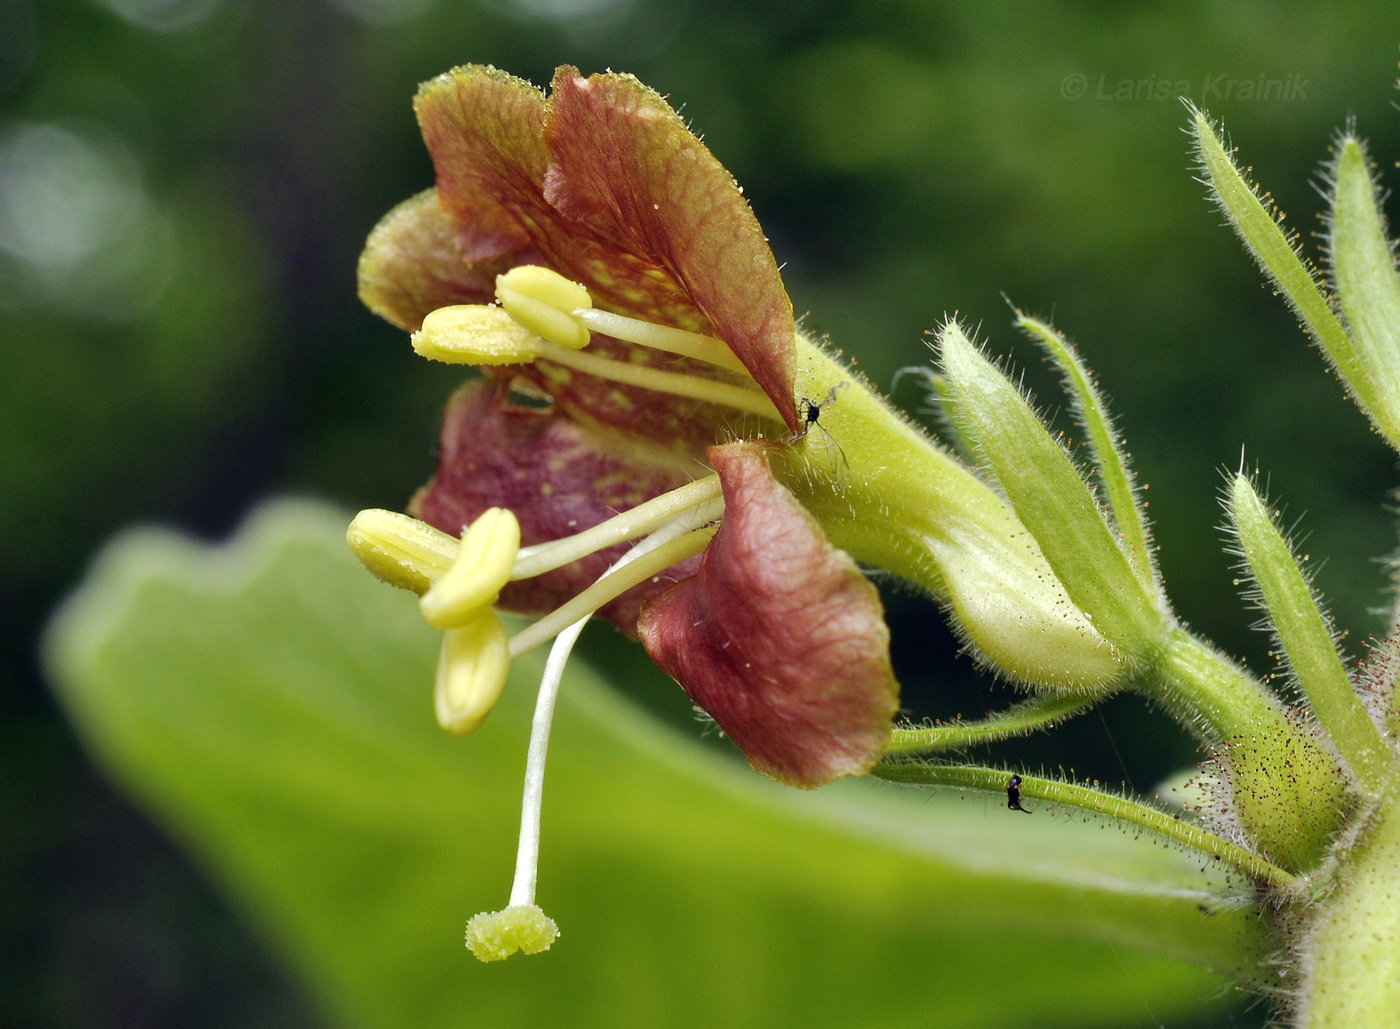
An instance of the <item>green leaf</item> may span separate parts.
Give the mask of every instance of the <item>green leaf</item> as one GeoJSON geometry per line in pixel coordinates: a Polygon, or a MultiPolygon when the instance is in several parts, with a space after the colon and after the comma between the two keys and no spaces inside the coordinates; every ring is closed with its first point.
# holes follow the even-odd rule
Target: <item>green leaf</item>
{"type": "Polygon", "coordinates": [[[1138,1024],[1218,1003],[1218,978],[1188,962],[1249,968],[1260,951],[1260,921],[1247,889],[1160,845],[1073,820],[1006,813],[980,800],[851,782],[809,793],[781,788],[640,715],[581,664],[572,667],[558,709],[546,795],[540,902],[563,932],[548,954],[481,966],[462,947],[465,918],[506,902],[536,659],[519,660],[500,706],[473,737],[457,740],[434,727],[430,694],[437,635],[421,623],[413,597],[372,581],[344,548],[344,516],[315,505],[282,503],[262,510],[230,545],[212,550],[165,532],[135,531],[114,542],[52,628],[47,650],[57,689],[96,756],[180,835],[244,904],[341,1025],[385,1029],[484,1026],[1001,1026],[1013,1024],[1138,1024]]]}

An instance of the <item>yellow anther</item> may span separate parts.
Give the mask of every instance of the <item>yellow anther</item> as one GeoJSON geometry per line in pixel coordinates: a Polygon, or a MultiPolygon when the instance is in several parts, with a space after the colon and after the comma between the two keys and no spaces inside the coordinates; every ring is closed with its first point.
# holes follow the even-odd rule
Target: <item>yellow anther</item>
{"type": "Polygon", "coordinates": [[[347,542],[354,553],[373,574],[384,582],[422,594],[451,568],[459,550],[458,540],[425,523],[404,514],[380,509],[368,509],[358,513],[347,530],[347,542]]]}
{"type": "Polygon", "coordinates": [[[539,356],[542,339],[500,307],[479,305],[457,305],[437,309],[426,316],[419,331],[412,335],[411,342],[415,352],[429,359],[443,362],[477,365],[510,365],[531,363],[539,356]]]}
{"type": "Polygon", "coordinates": [[[556,923],[534,904],[509,906],[501,911],[478,914],[469,921],[466,930],[466,945],[478,959],[485,962],[503,960],[519,950],[527,954],[535,954],[548,949],[559,934],[556,923]]]}
{"type": "Polygon", "coordinates": [[[441,629],[453,629],[474,620],[479,612],[494,603],[500,591],[509,580],[520,546],[520,526],[514,514],[505,508],[490,508],[464,531],[455,561],[420,599],[420,610],[428,624],[441,629]]]}
{"type": "Polygon", "coordinates": [[[439,726],[460,737],[470,734],[480,726],[496,703],[506,682],[510,665],[508,633],[493,609],[487,608],[473,621],[464,626],[448,630],[444,635],[435,679],[435,711],[439,726]]]}
{"type": "Polygon", "coordinates": [[[542,266],[525,265],[516,267],[496,278],[496,295],[503,309],[520,325],[542,338],[567,349],[578,350],[589,344],[590,332],[571,314],[575,309],[592,307],[592,300],[585,288],[542,266]]]}

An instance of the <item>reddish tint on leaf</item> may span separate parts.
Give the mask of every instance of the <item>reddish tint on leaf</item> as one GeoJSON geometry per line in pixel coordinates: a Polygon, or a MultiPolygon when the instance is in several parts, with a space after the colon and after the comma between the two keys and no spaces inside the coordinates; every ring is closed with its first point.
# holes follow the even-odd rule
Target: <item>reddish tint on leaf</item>
{"type": "Polygon", "coordinates": [[[819,525],[769,470],[765,444],[741,441],[710,449],[710,461],[721,477],[726,506],[723,522],[701,562],[698,574],[647,602],[637,628],[650,655],[735,742],[755,769],[788,784],[809,788],[870,770],[884,750],[898,706],[898,689],[888,659],[888,635],[878,594],[847,554],[829,545],[819,525]]]}
{"type": "MultiPolygon", "coordinates": [[[[491,506],[507,507],[519,518],[524,545],[550,541],[573,534],[688,482],[693,477],[677,465],[647,463],[634,455],[626,458],[580,425],[551,411],[510,404],[507,387],[494,382],[477,382],[461,388],[451,400],[444,420],[439,471],[414,500],[410,510],[417,517],[454,536],[491,506]]],[[[630,545],[621,543],[558,570],[506,586],[499,601],[503,609],[521,614],[544,615],[594,582],[630,545]]],[[[599,613],[633,636],[641,602],[696,570],[698,557],[673,568],[671,577],[639,585],[603,607],[599,613]]]]}

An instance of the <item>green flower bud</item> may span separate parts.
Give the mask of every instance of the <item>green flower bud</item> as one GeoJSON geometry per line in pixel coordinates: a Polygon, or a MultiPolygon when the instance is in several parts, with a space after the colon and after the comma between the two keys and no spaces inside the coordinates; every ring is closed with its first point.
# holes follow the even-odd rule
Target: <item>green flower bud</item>
{"type": "Polygon", "coordinates": [[[1143,582],[1107,524],[1089,488],[1066,451],[1037,416],[1014,383],[981,354],[955,322],[946,326],[940,338],[943,364],[957,413],[957,424],[994,473],[1021,522],[1025,524],[1072,601],[1115,646],[1130,656],[1141,655],[1166,629],[1169,621],[1158,608],[1158,598],[1143,582]]]}

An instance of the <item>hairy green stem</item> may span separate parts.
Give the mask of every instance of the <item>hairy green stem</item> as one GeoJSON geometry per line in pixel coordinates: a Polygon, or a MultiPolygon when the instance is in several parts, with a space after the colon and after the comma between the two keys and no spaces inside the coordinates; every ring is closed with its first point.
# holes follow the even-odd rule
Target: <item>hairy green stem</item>
{"type": "Polygon", "coordinates": [[[1281,703],[1238,666],[1180,627],[1173,627],[1140,688],[1166,705],[1170,713],[1182,724],[1192,727],[1213,752],[1230,790],[1229,808],[1254,847],[1275,862],[1293,871],[1307,868],[1319,861],[1352,805],[1345,778],[1334,755],[1324,747],[1305,721],[1291,719],[1281,703]]]}
{"type": "Polygon", "coordinates": [[[1337,890],[1320,904],[1302,947],[1303,974],[1298,1025],[1310,1029],[1394,1029],[1400,1025],[1400,796],[1392,792],[1376,810],[1339,869],[1337,890]]]}
{"type": "Polygon", "coordinates": [[[896,727],[892,732],[891,740],[885,751],[886,755],[899,754],[927,753],[961,749],[1026,734],[1049,727],[1085,710],[1092,705],[1093,700],[1074,696],[1052,696],[1035,698],[980,720],[968,722],[958,720],[934,725],[896,727]]]}
{"type": "MultiPolygon", "coordinates": [[[[1167,813],[1110,793],[1071,783],[1027,775],[1019,777],[1020,796],[1093,812],[1138,828],[1149,830],[1228,865],[1255,880],[1276,887],[1287,887],[1295,881],[1291,874],[1255,854],[1167,813]]],[[[938,785],[1000,793],[1006,793],[1012,773],[1004,769],[939,763],[893,763],[876,765],[871,774],[890,781],[924,785],[938,785]]]]}
{"type": "Polygon", "coordinates": [[[1174,627],[1165,634],[1164,646],[1143,680],[1144,691],[1163,703],[1180,724],[1191,728],[1207,743],[1216,743],[1234,736],[1270,729],[1294,731],[1277,700],[1248,673],[1185,629],[1174,627]]]}

